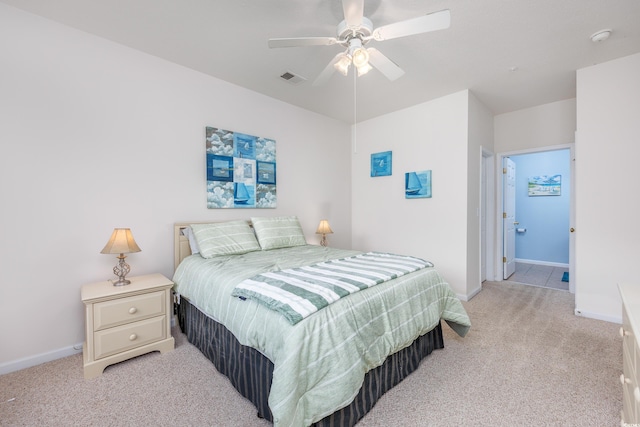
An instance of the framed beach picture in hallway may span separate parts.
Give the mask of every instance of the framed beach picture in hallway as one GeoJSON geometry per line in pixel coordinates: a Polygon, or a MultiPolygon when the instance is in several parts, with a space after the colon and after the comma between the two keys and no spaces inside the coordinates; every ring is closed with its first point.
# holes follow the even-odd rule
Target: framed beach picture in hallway
{"type": "Polygon", "coordinates": [[[542,175],[532,176],[528,178],[528,196],[557,196],[561,195],[561,174],[557,174],[552,176],[542,175]]]}

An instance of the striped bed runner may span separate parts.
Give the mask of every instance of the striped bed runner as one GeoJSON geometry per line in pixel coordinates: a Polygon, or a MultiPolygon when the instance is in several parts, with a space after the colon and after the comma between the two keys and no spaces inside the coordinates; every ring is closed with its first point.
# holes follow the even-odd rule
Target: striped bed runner
{"type": "Polygon", "coordinates": [[[253,299],[271,309],[280,312],[290,323],[294,324],[343,297],[361,290],[427,267],[433,267],[432,263],[415,257],[373,252],[369,252],[355,256],[328,261],[308,266],[263,273],[243,281],[234,288],[232,295],[243,299],[253,299]]]}

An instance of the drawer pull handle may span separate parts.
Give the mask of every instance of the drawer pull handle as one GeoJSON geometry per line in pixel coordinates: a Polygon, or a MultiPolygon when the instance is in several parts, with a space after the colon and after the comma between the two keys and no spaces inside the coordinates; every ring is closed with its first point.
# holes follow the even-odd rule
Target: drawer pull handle
{"type": "Polygon", "coordinates": [[[620,377],[620,381],[623,385],[632,383],[630,378],[625,378],[624,374],[621,374],[620,377]]]}
{"type": "Polygon", "coordinates": [[[129,313],[131,314],[135,314],[137,312],[137,308],[136,307],[132,307],[129,309],[129,313]]]}
{"type": "Polygon", "coordinates": [[[640,388],[636,387],[634,389],[634,397],[636,401],[640,403],[640,388]]]}
{"type": "MultiPolygon", "coordinates": [[[[137,339],[137,335],[134,333],[129,336],[129,340],[132,341],[133,341],[137,339]]],[[[640,394],[640,390],[638,390],[639,395],[640,394]]]]}

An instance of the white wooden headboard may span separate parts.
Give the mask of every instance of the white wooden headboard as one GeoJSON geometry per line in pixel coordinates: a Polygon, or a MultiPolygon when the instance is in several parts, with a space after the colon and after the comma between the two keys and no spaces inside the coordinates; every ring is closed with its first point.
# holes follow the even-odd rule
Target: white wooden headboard
{"type": "Polygon", "coordinates": [[[183,233],[183,229],[187,227],[194,222],[190,222],[186,223],[174,223],[174,273],[180,263],[183,259],[191,254],[189,243],[187,237],[183,233]]]}

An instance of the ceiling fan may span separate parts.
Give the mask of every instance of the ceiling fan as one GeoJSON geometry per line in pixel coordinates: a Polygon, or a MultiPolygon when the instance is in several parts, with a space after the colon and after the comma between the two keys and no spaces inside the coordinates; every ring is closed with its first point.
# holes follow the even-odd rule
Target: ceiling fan
{"type": "Polygon", "coordinates": [[[385,25],[374,29],[371,20],[363,16],[364,0],[341,0],[345,19],[338,24],[335,37],[317,37],[273,38],[268,40],[268,47],[274,48],[341,45],[347,49],[337,54],[313,82],[314,87],[326,82],[336,69],[346,76],[352,63],[359,77],[375,67],[392,82],[402,76],[405,72],[395,63],[373,47],[364,48],[371,40],[381,41],[449,28],[450,24],[450,10],[444,10],[391,24],[385,25]]]}

